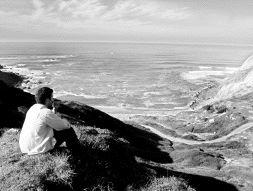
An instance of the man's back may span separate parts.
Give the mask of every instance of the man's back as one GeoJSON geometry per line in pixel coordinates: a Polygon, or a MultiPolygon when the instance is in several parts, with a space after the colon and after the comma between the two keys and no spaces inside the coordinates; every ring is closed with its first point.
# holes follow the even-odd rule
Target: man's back
{"type": "Polygon", "coordinates": [[[65,119],[63,119],[52,111],[54,102],[53,95],[53,90],[48,87],[39,88],[35,94],[35,99],[37,104],[34,104],[28,111],[20,134],[19,143],[21,152],[26,153],[29,155],[37,154],[46,152],[55,148],[61,145],[61,143],[66,142],[67,147],[73,150],[78,150],[79,145],[79,141],[77,137],[73,128],[71,128],[70,123],[65,119]]]}
{"type": "Polygon", "coordinates": [[[44,153],[53,148],[53,129],[48,124],[48,118],[51,114],[52,116],[52,111],[45,107],[44,105],[40,104],[35,104],[27,112],[25,121],[23,125],[22,130],[20,134],[19,144],[22,152],[24,153],[33,154],[44,153]]]}

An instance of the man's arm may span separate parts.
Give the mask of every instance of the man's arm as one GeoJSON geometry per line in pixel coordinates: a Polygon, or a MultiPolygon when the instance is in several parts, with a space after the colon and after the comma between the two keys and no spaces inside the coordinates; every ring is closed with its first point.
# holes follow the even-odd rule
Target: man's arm
{"type": "Polygon", "coordinates": [[[65,119],[60,118],[58,115],[53,112],[54,111],[48,110],[50,111],[47,111],[45,118],[46,116],[46,124],[50,126],[52,128],[58,131],[70,128],[70,126],[69,122],[65,119]]]}

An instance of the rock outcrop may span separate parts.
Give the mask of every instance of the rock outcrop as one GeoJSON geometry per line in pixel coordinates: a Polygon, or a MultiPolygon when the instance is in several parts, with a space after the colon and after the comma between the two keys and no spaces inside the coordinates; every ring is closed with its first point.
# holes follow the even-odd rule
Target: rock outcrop
{"type": "Polygon", "coordinates": [[[211,86],[202,90],[195,95],[195,99],[193,103],[190,105],[195,108],[199,108],[207,105],[211,105],[215,103],[223,101],[232,99],[236,99],[247,96],[252,96],[253,90],[253,56],[248,57],[245,61],[237,71],[229,76],[218,86],[211,86]]]}
{"type": "Polygon", "coordinates": [[[215,97],[215,99],[220,100],[227,99],[235,97],[240,97],[253,92],[253,56],[250,56],[242,65],[236,72],[226,79],[225,80],[221,86],[215,97]]]}

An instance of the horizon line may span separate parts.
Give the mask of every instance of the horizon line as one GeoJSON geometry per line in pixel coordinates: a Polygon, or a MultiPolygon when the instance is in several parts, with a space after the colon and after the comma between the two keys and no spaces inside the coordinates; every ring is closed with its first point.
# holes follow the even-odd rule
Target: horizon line
{"type": "Polygon", "coordinates": [[[119,43],[126,44],[159,44],[178,45],[199,45],[222,46],[253,46],[253,44],[239,43],[231,43],[219,42],[215,43],[207,42],[184,42],[186,41],[178,42],[172,42],[174,41],[169,42],[151,41],[143,42],[145,41],[92,41],[86,41],[88,40],[81,41],[69,40],[65,41],[61,40],[0,40],[0,43],[110,43],[121,44],[119,43]]]}

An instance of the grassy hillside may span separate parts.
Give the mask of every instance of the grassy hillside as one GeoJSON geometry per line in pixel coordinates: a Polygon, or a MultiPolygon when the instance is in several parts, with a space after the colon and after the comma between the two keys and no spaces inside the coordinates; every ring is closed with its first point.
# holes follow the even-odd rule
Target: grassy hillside
{"type": "Polygon", "coordinates": [[[92,127],[76,126],[75,128],[83,147],[79,154],[74,156],[64,145],[59,149],[52,152],[39,155],[28,156],[21,153],[18,146],[18,140],[19,130],[15,129],[10,129],[5,131],[0,139],[0,186],[1,190],[9,190],[13,191],[28,190],[102,190],[106,191],[111,190],[150,190],[195,191],[188,185],[186,180],[172,176],[164,177],[158,176],[155,170],[147,167],[136,161],[127,141],[116,136],[111,131],[92,127]]]}

